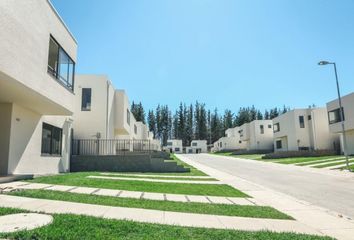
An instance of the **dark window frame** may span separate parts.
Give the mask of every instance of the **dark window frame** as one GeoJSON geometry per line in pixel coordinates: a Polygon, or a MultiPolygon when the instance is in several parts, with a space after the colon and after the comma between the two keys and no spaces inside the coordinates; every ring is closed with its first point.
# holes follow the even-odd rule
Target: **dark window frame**
{"type": "Polygon", "coordinates": [[[193,142],[192,145],[193,147],[198,146],[198,143],[197,142],[193,142]]]}
{"type": "Polygon", "coordinates": [[[43,122],[42,127],[41,149],[41,155],[46,156],[62,156],[62,150],[63,136],[63,132],[62,128],[57,127],[47,123],[43,122]],[[47,147],[44,147],[44,130],[50,131],[51,133],[50,140],[49,149],[44,149],[47,147]],[[58,152],[54,152],[54,140],[57,140],[59,143],[59,148],[58,152]],[[59,132],[59,139],[54,139],[55,131],[59,132]]]}
{"type": "Polygon", "coordinates": [[[276,149],[282,149],[282,140],[276,140],[276,149]]]}
{"type": "Polygon", "coordinates": [[[268,128],[271,129],[272,128],[272,124],[268,124],[268,128]]]}
{"type": "Polygon", "coordinates": [[[280,124],[279,123],[275,123],[274,125],[273,123],[273,132],[275,133],[280,131],[280,124]],[[277,130],[276,128],[277,125],[277,130]]]}
{"type": "Polygon", "coordinates": [[[264,125],[260,125],[260,134],[264,134],[264,125]]]}
{"type": "Polygon", "coordinates": [[[300,115],[298,119],[299,119],[299,127],[301,128],[305,128],[305,119],[303,115],[300,115]]]}
{"type": "MultiPolygon", "coordinates": [[[[82,88],[81,95],[81,111],[91,111],[92,103],[92,88],[82,88]],[[89,90],[90,96],[89,100],[90,106],[88,109],[87,104],[84,106],[84,90],[89,90]]],[[[86,103],[88,103],[87,101],[86,103]]]]}
{"type": "Polygon", "coordinates": [[[344,109],[342,106],[342,110],[339,109],[341,108],[337,108],[330,111],[328,111],[328,120],[330,125],[333,124],[338,123],[344,121],[345,121],[345,116],[344,109]],[[333,112],[338,112],[338,114],[339,118],[332,120],[331,121],[330,113],[335,113],[333,112]],[[342,116],[341,112],[343,113],[343,118],[342,120],[342,116]]]}
{"type": "Polygon", "coordinates": [[[58,48],[57,58],[56,67],[56,72],[55,70],[50,68],[49,63],[50,50],[48,50],[48,59],[47,69],[47,73],[51,76],[59,83],[67,89],[72,92],[74,91],[75,75],[75,70],[76,64],[70,56],[65,50],[54,37],[52,34],[50,34],[49,43],[48,49],[50,48],[50,43],[52,39],[53,41],[53,42],[57,44],[58,48]],[[62,79],[60,76],[60,65],[59,61],[60,55],[60,50],[69,58],[72,63],[73,67],[72,72],[72,84],[69,83],[69,75],[70,73],[68,64],[68,75],[66,80],[62,79]]]}

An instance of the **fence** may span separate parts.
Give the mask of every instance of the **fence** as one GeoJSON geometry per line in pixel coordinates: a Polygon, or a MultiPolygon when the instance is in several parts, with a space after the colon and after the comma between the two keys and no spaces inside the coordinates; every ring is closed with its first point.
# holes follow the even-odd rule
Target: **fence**
{"type": "Polygon", "coordinates": [[[129,154],[130,152],[139,153],[148,153],[159,150],[160,146],[154,141],[148,140],[133,140],[111,139],[72,139],[72,155],[83,155],[87,156],[98,155],[116,155],[129,154]]]}

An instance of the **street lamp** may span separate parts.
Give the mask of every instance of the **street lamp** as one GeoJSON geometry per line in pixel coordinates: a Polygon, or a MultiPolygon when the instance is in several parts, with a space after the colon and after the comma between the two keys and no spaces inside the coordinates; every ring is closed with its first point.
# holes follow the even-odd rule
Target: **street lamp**
{"type": "Polygon", "coordinates": [[[327,65],[332,64],[334,67],[335,76],[336,80],[337,92],[338,96],[339,106],[341,118],[342,133],[343,139],[343,149],[346,160],[346,166],[349,171],[350,171],[349,164],[349,160],[347,152],[347,144],[345,131],[344,118],[344,111],[342,107],[342,102],[340,92],[338,77],[337,72],[336,64],[335,62],[321,61],[317,64],[323,66],[323,65],[327,65]]]}

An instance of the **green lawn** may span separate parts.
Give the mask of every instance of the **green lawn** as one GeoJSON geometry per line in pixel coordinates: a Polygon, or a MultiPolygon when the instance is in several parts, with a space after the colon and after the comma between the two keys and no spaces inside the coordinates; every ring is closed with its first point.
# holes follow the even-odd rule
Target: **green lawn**
{"type": "Polygon", "coordinates": [[[25,190],[21,191],[15,191],[10,193],[10,195],[35,198],[56,200],[74,202],[123,207],[134,208],[152,209],[165,211],[182,212],[205,214],[247,217],[262,218],[285,219],[292,219],[292,218],[271,207],[261,206],[250,206],[234,205],[220,204],[198,203],[189,203],[166,201],[125,198],[103,196],[82,194],[45,190],[25,190]]]}
{"type": "MultiPolygon", "coordinates": [[[[335,166],[340,165],[342,165],[346,163],[346,161],[340,161],[342,162],[329,163],[316,166],[313,167],[316,168],[322,168],[335,166]]],[[[353,163],[354,161],[354,160],[350,160],[349,163],[353,163]]]]}
{"type": "MultiPolygon", "coordinates": [[[[141,223],[129,221],[104,219],[95,217],[90,217],[81,215],[63,214],[53,214],[54,220],[52,224],[30,231],[23,231],[12,233],[0,234],[0,238],[23,239],[60,239],[64,240],[71,239],[83,239],[87,240],[108,239],[112,240],[119,239],[134,239],[139,240],[152,239],[175,240],[184,239],[207,240],[229,240],[233,239],[242,240],[329,240],[333,238],[291,233],[275,233],[267,231],[250,232],[248,231],[223,230],[199,228],[183,227],[155,224],[141,223]]],[[[15,213],[26,212],[18,209],[0,208],[0,215],[15,213]]]]}
{"type": "Polygon", "coordinates": [[[264,156],[264,154],[252,154],[236,155],[232,155],[232,152],[216,152],[211,154],[223,156],[228,156],[238,158],[254,160],[262,160],[262,156],[264,156]]]}
{"type": "Polygon", "coordinates": [[[320,157],[301,157],[297,158],[297,157],[292,158],[274,159],[274,162],[284,164],[293,164],[309,162],[319,160],[324,160],[332,158],[335,158],[339,156],[322,156],[320,157]]]}
{"type": "Polygon", "coordinates": [[[340,160],[344,160],[346,158],[338,157],[340,158],[336,158],[331,160],[316,160],[303,163],[296,164],[296,165],[301,166],[306,166],[316,164],[327,163],[336,161],[340,160]]]}
{"type": "Polygon", "coordinates": [[[205,174],[205,173],[190,165],[180,160],[176,155],[172,154],[171,153],[171,157],[173,161],[177,162],[177,164],[181,165],[187,168],[190,168],[190,173],[189,173],[185,175],[198,176],[207,176],[207,174],[205,174]]]}
{"type": "Polygon", "coordinates": [[[51,176],[47,176],[39,177],[29,181],[31,182],[77,186],[93,187],[110,189],[129,190],[134,191],[153,192],[168,193],[179,194],[202,195],[220,196],[237,197],[248,197],[246,194],[226,184],[196,184],[174,183],[168,183],[154,182],[122,180],[100,179],[87,178],[87,176],[93,175],[97,175],[97,173],[87,172],[81,172],[79,173],[70,173],[51,176]]]}
{"type": "Polygon", "coordinates": [[[117,177],[132,178],[145,178],[163,180],[179,180],[198,181],[218,181],[217,179],[213,178],[190,178],[186,177],[182,178],[177,176],[178,177],[167,177],[162,175],[158,177],[142,174],[138,174],[141,175],[145,175],[143,176],[135,176],[129,175],[122,173],[112,173],[110,174],[109,173],[102,175],[103,174],[99,174],[99,176],[110,176],[117,177]]]}

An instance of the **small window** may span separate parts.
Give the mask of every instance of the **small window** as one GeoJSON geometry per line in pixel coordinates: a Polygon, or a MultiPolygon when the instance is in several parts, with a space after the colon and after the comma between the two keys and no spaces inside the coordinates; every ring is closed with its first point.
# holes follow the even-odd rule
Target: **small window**
{"type": "Polygon", "coordinates": [[[137,127],[134,123],[134,133],[137,134],[137,127]]]}
{"type": "Polygon", "coordinates": [[[91,88],[82,88],[82,103],[81,110],[84,111],[91,111],[91,90],[92,92],[91,88]]]}
{"type": "Polygon", "coordinates": [[[260,134],[264,134],[264,125],[260,125],[260,134]]]}
{"type": "Polygon", "coordinates": [[[277,140],[276,143],[276,147],[277,149],[281,149],[282,147],[282,141],[281,140],[277,140]]]}
{"type": "Polygon", "coordinates": [[[269,123],[268,128],[271,129],[272,127],[271,123],[270,125],[269,123]]]}
{"type": "MultiPolygon", "coordinates": [[[[342,120],[340,108],[333,110],[328,112],[329,124],[333,124],[335,123],[342,122],[342,120]]],[[[342,107],[343,115],[343,122],[345,119],[344,110],[342,107]]]]}
{"type": "Polygon", "coordinates": [[[240,140],[239,143],[240,144],[243,142],[240,140]]]}
{"type": "Polygon", "coordinates": [[[128,108],[127,110],[127,122],[129,126],[130,124],[130,112],[128,108]]]}
{"type": "Polygon", "coordinates": [[[223,144],[222,146],[222,142],[220,142],[220,146],[222,149],[223,144]]]}
{"type": "Polygon", "coordinates": [[[193,141],[192,146],[197,146],[197,144],[198,143],[194,142],[193,141]]]}
{"type": "Polygon", "coordinates": [[[41,152],[42,154],[51,155],[61,155],[62,143],[62,129],[59,128],[45,123],[43,123],[42,128],[42,139],[41,152]]]}
{"type": "Polygon", "coordinates": [[[277,132],[281,131],[280,130],[280,124],[279,123],[275,123],[274,125],[273,123],[273,129],[274,133],[277,132]]]}
{"type": "Polygon", "coordinates": [[[175,151],[178,152],[180,151],[180,148],[176,147],[178,148],[175,148],[175,151]]]}
{"type": "Polygon", "coordinates": [[[299,122],[300,128],[305,128],[304,116],[299,116],[299,122]]]}

